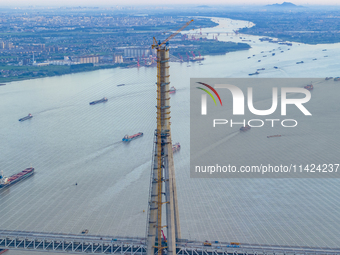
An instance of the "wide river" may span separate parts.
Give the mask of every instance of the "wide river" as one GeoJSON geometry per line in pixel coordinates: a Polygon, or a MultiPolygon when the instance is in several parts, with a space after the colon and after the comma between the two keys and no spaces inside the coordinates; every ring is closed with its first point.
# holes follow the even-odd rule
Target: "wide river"
{"type": "MultiPolygon", "coordinates": [[[[111,69],[9,83],[0,87],[0,168],[8,177],[32,165],[36,171],[33,177],[0,191],[0,229],[69,233],[78,233],[87,228],[91,234],[145,237],[153,139],[153,133],[156,126],[156,68],[142,68],[111,69]],[[120,142],[125,133],[131,135],[141,131],[145,135],[128,144],[120,142]],[[107,103],[90,106],[89,102],[104,97],[109,98],[107,103]],[[17,121],[29,113],[33,115],[32,119],[22,122],[17,121]]],[[[193,62],[189,68],[186,63],[170,63],[171,85],[176,87],[177,93],[171,96],[172,132],[173,142],[181,142],[181,150],[174,155],[182,236],[189,239],[230,241],[248,243],[339,247],[340,225],[339,217],[340,205],[340,179],[191,179],[189,171],[190,139],[189,114],[189,83],[191,77],[246,77],[257,69],[265,68],[258,77],[309,77],[319,78],[340,76],[340,44],[322,45],[309,45],[295,43],[291,46],[259,41],[259,37],[231,34],[235,28],[249,26],[249,22],[221,19],[216,19],[220,26],[201,30],[211,38],[218,33],[218,40],[239,42],[250,40],[251,49],[218,56],[207,56],[202,65],[193,62]],[[303,64],[295,63],[304,60],[303,64]]],[[[340,84],[332,81],[324,91],[333,95],[340,95],[340,84]]],[[[337,129],[340,124],[340,117],[327,123],[337,129]]],[[[327,110],[320,101],[318,108],[327,115],[327,110]]],[[[334,104],[332,111],[339,113],[339,104],[334,104]]],[[[17,251],[8,251],[9,255],[24,254],[17,251]]],[[[336,136],[332,142],[340,142],[340,136],[336,136]]],[[[315,139],[315,146],[325,141],[315,139]]],[[[308,151],[314,148],[300,148],[308,151]]]]}

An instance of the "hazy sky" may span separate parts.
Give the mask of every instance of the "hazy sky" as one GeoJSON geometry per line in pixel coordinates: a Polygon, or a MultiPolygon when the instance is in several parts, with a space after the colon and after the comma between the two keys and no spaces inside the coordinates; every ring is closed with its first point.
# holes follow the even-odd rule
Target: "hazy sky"
{"type": "MultiPolygon", "coordinates": [[[[271,0],[171,0],[167,1],[151,0],[92,0],[0,0],[0,6],[29,6],[36,5],[43,6],[59,6],[63,5],[82,6],[104,6],[127,5],[134,5],[153,4],[158,5],[167,4],[165,5],[174,4],[207,4],[205,5],[214,4],[231,4],[235,5],[252,4],[259,4],[263,5],[268,4],[281,3],[285,1],[271,0]]],[[[340,1],[338,0],[284,0],[299,5],[339,5],[340,1]]]]}

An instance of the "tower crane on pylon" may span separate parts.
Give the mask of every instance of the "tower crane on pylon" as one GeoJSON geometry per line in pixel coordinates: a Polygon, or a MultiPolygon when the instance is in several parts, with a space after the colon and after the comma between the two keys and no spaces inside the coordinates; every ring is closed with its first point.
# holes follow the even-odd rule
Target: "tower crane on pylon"
{"type": "Polygon", "coordinates": [[[176,239],[181,239],[178,204],[177,203],[177,193],[173,160],[171,135],[170,124],[170,100],[169,92],[170,88],[169,71],[169,51],[168,42],[181,31],[189,25],[193,21],[192,19],[162,42],[158,42],[154,36],[152,48],[157,50],[157,116],[157,128],[154,134],[153,164],[151,176],[151,188],[149,200],[147,239],[147,255],[154,255],[156,248],[159,255],[163,255],[163,250],[167,248],[167,255],[176,255],[176,239]],[[162,228],[167,227],[167,241],[165,245],[162,244],[162,228]],[[166,226],[162,221],[162,210],[164,204],[166,211],[166,226]]]}
{"type": "Polygon", "coordinates": [[[189,21],[174,33],[172,34],[166,39],[161,43],[160,40],[158,43],[155,37],[153,37],[153,40],[154,44],[152,45],[152,49],[156,48],[158,50],[161,46],[165,44],[169,41],[180,32],[187,27],[190,23],[194,21],[193,19],[189,21]]]}

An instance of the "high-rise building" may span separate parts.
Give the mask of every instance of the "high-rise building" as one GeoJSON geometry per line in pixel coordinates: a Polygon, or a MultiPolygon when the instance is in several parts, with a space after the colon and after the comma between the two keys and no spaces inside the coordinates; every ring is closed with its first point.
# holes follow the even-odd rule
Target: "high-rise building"
{"type": "Polygon", "coordinates": [[[124,49],[124,56],[127,57],[131,57],[135,58],[136,57],[149,56],[151,53],[151,49],[149,46],[148,48],[142,47],[127,47],[125,48],[124,49]]]}
{"type": "Polygon", "coordinates": [[[114,63],[123,63],[123,59],[122,55],[114,55],[114,63]]]}

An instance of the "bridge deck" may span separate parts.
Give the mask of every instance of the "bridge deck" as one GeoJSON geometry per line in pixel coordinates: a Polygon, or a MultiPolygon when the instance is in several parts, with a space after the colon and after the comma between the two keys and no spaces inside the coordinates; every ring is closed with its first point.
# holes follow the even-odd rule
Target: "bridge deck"
{"type": "MultiPolygon", "coordinates": [[[[36,232],[12,231],[0,230],[0,249],[36,250],[63,253],[85,253],[140,255],[146,254],[147,249],[144,238],[102,236],[92,235],[84,235],[36,232]]],[[[230,243],[224,242],[214,243],[210,246],[204,246],[202,242],[183,240],[179,240],[176,245],[176,253],[179,255],[220,255],[243,254],[247,255],[256,254],[260,255],[269,254],[340,254],[340,248],[319,247],[297,246],[264,245],[256,244],[242,244],[231,247],[230,243]]]]}

